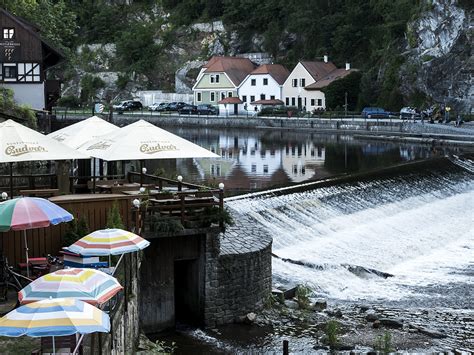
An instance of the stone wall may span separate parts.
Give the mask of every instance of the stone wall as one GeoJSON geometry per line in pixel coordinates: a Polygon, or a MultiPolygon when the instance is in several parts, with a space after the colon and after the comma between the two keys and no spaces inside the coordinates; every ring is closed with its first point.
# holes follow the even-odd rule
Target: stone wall
{"type": "Polygon", "coordinates": [[[247,313],[258,310],[270,294],[272,285],[271,252],[272,240],[268,233],[260,228],[251,217],[239,215],[233,212],[235,224],[219,235],[218,244],[212,239],[208,240],[206,259],[206,283],[205,288],[206,292],[204,314],[206,326],[211,327],[216,325],[234,322],[247,313]]]}

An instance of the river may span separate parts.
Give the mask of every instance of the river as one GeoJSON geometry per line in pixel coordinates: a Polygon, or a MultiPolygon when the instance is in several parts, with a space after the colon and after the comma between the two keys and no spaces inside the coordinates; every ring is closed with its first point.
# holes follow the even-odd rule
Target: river
{"type": "MultiPolygon", "coordinates": [[[[386,308],[411,322],[447,332],[449,337],[441,342],[428,345],[430,350],[471,347],[474,331],[471,323],[467,325],[458,319],[472,319],[474,302],[472,294],[474,270],[474,216],[471,210],[474,205],[474,167],[472,157],[457,159],[463,152],[456,148],[435,149],[429,146],[357,141],[350,136],[320,135],[313,133],[259,130],[176,129],[174,132],[221,155],[223,159],[168,162],[148,162],[148,169],[162,169],[172,174],[181,174],[188,180],[214,184],[223,181],[229,194],[246,192],[251,194],[226,202],[229,207],[243,213],[249,214],[273,235],[273,253],[278,257],[273,259],[273,281],[275,286],[290,287],[301,283],[309,286],[317,297],[324,297],[328,302],[341,307],[362,304],[386,308]],[[374,177],[317,188],[308,187],[301,191],[275,195],[255,192],[278,187],[304,184],[336,176],[357,175],[365,172],[374,177]],[[439,164],[382,176],[372,173],[388,167],[445,156],[450,157],[439,164]]],[[[272,330],[252,330],[228,325],[216,331],[187,330],[163,337],[178,341],[178,353],[185,353],[190,349],[203,353],[268,353],[279,352],[282,338],[290,339],[294,353],[311,353],[314,340],[306,334],[289,330],[286,334],[272,330]]]]}

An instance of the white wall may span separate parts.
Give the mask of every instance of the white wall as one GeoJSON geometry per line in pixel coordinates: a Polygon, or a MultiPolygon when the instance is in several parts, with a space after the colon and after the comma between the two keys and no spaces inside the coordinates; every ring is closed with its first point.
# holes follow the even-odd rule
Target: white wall
{"type": "Polygon", "coordinates": [[[239,88],[238,94],[240,99],[243,100],[243,96],[247,96],[247,109],[249,113],[254,112],[255,106],[250,104],[251,100],[251,96],[255,96],[255,101],[260,100],[260,95],[265,93],[265,99],[269,100],[271,96],[275,96],[275,99],[282,99],[282,90],[279,84],[275,81],[271,75],[267,74],[253,74],[255,75],[250,75],[244,80],[239,88]],[[251,83],[252,79],[256,79],[256,85],[252,87],[251,83]],[[263,85],[263,80],[265,77],[268,81],[268,85],[263,85]]]}
{"type": "Polygon", "coordinates": [[[322,91],[316,90],[304,90],[304,98],[305,96],[307,100],[306,110],[310,112],[316,109],[321,108],[325,109],[326,107],[325,99],[325,95],[322,91]],[[311,99],[314,99],[314,105],[311,105],[311,99]],[[318,99],[321,100],[321,105],[318,105],[318,99]]]}
{"type": "Polygon", "coordinates": [[[45,109],[44,83],[20,84],[13,84],[3,83],[2,86],[6,88],[12,89],[14,92],[14,98],[17,103],[23,105],[27,105],[34,109],[41,110],[45,109]]]}

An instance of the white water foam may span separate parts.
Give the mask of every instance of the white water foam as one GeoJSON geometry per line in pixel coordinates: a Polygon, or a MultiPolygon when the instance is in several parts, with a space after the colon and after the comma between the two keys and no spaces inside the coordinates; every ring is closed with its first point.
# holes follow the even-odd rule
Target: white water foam
{"type": "Polygon", "coordinates": [[[421,286],[440,285],[456,282],[472,284],[472,280],[462,272],[474,264],[474,214],[471,210],[474,206],[474,180],[467,174],[434,177],[395,179],[352,185],[338,186],[282,196],[232,201],[228,204],[239,211],[248,213],[268,229],[273,237],[273,251],[278,257],[314,264],[317,268],[293,264],[275,258],[273,262],[274,278],[291,283],[307,283],[323,295],[334,298],[348,300],[398,300],[412,296],[423,297],[421,286]],[[356,275],[347,268],[347,264],[383,271],[395,275],[387,279],[371,274],[356,275]]]}

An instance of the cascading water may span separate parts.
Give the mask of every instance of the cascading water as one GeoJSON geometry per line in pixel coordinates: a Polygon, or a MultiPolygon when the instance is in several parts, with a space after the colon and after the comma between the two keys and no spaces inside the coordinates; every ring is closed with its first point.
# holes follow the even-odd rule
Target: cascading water
{"type": "Polygon", "coordinates": [[[345,184],[278,196],[266,195],[228,201],[228,206],[242,213],[248,213],[268,229],[273,237],[273,252],[276,256],[273,261],[274,281],[284,284],[308,284],[320,294],[327,297],[341,300],[390,301],[403,301],[423,305],[435,301],[437,305],[456,308],[472,308],[473,299],[468,290],[473,283],[474,261],[474,179],[471,172],[454,167],[441,171],[424,171],[398,177],[345,184]]]}

